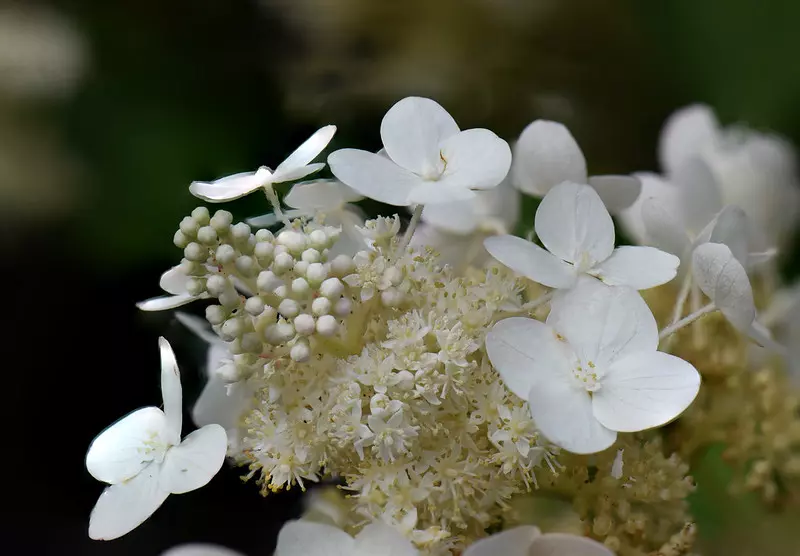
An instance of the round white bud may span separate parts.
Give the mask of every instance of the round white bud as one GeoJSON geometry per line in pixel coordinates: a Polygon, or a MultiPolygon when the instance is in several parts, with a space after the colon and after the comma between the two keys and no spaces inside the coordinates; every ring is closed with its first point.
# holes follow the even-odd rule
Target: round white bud
{"type": "Polygon", "coordinates": [[[220,244],[216,250],[215,255],[217,262],[224,265],[233,263],[237,255],[237,253],[233,246],[226,244],[220,244]]]}
{"type": "Polygon", "coordinates": [[[288,253],[288,249],[284,245],[278,244],[274,244],[274,256],[276,256],[281,253],[288,253]]]}
{"type": "Polygon", "coordinates": [[[284,298],[288,297],[288,289],[286,285],[285,284],[281,284],[273,290],[273,294],[279,298],[283,299],[284,298]]]}
{"type": "Polygon", "coordinates": [[[256,240],[260,242],[272,242],[274,239],[272,232],[267,229],[260,229],[256,231],[255,236],[256,240]]]}
{"type": "Polygon", "coordinates": [[[180,248],[184,248],[190,243],[191,239],[184,234],[181,230],[177,230],[173,237],[173,243],[176,247],[180,248]]]}
{"type": "Polygon", "coordinates": [[[281,344],[287,342],[295,336],[295,331],[293,326],[289,323],[285,321],[280,321],[265,328],[264,334],[265,340],[269,343],[275,345],[281,344]]]}
{"type": "Polygon", "coordinates": [[[188,276],[200,274],[205,274],[205,268],[200,263],[194,262],[184,258],[181,262],[179,266],[182,273],[188,276]]]}
{"type": "Polygon", "coordinates": [[[223,307],[219,305],[211,305],[206,308],[205,313],[206,318],[210,324],[215,325],[219,325],[223,323],[227,317],[227,314],[223,307]]]}
{"type": "Polygon", "coordinates": [[[263,326],[263,323],[271,323],[276,321],[278,315],[277,311],[273,306],[265,305],[264,309],[259,318],[259,325],[263,326]]]}
{"type": "Polygon", "coordinates": [[[310,335],[314,333],[316,324],[314,317],[308,314],[304,313],[296,316],[293,322],[296,332],[301,335],[306,336],[310,335]]]}
{"type": "Polygon", "coordinates": [[[194,238],[200,226],[193,218],[188,216],[183,218],[179,226],[180,231],[184,233],[188,237],[194,238]]]}
{"type": "Polygon", "coordinates": [[[404,297],[403,293],[395,288],[389,288],[381,293],[381,301],[383,305],[387,307],[391,307],[395,308],[402,304],[404,297]]]}
{"type": "Polygon", "coordinates": [[[254,253],[258,260],[263,263],[267,263],[273,259],[274,253],[274,245],[270,242],[263,241],[257,243],[254,249],[254,253]]]}
{"type": "Polygon", "coordinates": [[[311,288],[308,282],[303,278],[297,278],[292,281],[291,285],[291,289],[294,294],[299,297],[304,297],[310,292],[311,288]]]}
{"type": "Polygon", "coordinates": [[[220,335],[224,341],[231,341],[242,334],[244,330],[244,327],[241,319],[235,317],[225,321],[220,328],[220,335]]]}
{"type": "Polygon", "coordinates": [[[211,245],[217,242],[218,236],[216,231],[213,227],[209,226],[203,226],[198,230],[197,235],[198,242],[205,245],[211,245]]]}
{"type": "Polygon", "coordinates": [[[317,318],[316,329],[319,334],[323,336],[332,336],[337,332],[338,328],[338,323],[334,317],[330,315],[324,315],[317,318]]]}
{"type": "Polygon", "coordinates": [[[240,302],[240,298],[239,295],[234,288],[230,287],[221,293],[218,297],[220,304],[229,309],[232,309],[239,306],[240,302]]]}
{"type": "Polygon", "coordinates": [[[211,295],[216,297],[220,295],[229,288],[229,283],[226,277],[222,275],[218,274],[214,274],[207,278],[206,286],[208,291],[211,295]]]}
{"type": "Polygon", "coordinates": [[[306,247],[306,237],[301,233],[291,230],[286,230],[277,235],[277,242],[280,244],[285,246],[291,253],[300,254],[306,247]]]}
{"type": "Polygon", "coordinates": [[[309,236],[310,245],[314,248],[320,251],[325,248],[326,248],[328,244],[328,240],[327,236],[323,230],[318,229],[311,232],[309,236]]]}
{"type": "Polygon", "coordinates": [[[198,206],[191,212],[191,216],[200,226],[204,226],[208,224],[210,220],[210,214],[208,209],[204,206],[198,206]]]}
{"type": "Polygon", "coordinates": [[[344,284],[337,278],[328,278],[321,283],[319,290],[321,295],[332,300],[341,296],[344,291],[344,284]]]}
{"type": "Polygon", "coordinates": [[[250,332],[244,334],[241,338],[241,344],[242,348],[245,352],[254,353],[260,353],[263,345],[261,340],[256,333],[250,332]]]}
{"type": "Polygon", "coordinates": [[[213,216],[210,221],[210,225],[219,233],[226,233],[233,220],[233,216],[230,212],[223,210],[217,210],[213,216]]]}
{"type": "Polygon", "coordinates": [[[264,311],[265,305],[264,301],[258,296],[254,296],[247,299],[245,303],[245,311],[254,316],[258,316],[264,311]]]}
{"type": "Polygon", "coordinates": [[[324,265],[318,262],[316,262],[308,265],[305,275],[312,284],[320,284],[328,277],[328,273],[324,265]]]}
{"type": "Polygon", "coordinates": [[[351,257],[341,254],[334,258],[330,265],[332,274],[338,277],[342,277],[351,274],[355,268],[355,265],[351,257]]]}
{"type": "Polygon", "coordinates": [[[383,277],[393,286],[398,286],[402,282],[403,278],[403,274],[401,270],[395,266],[391,266],[385,270],[383,277]]]}
{"type": "Polygon", "coordinates": [[[337,241],[341,234],[341,229],[337,227],[326,227],[327,242],[327,246],[330,247],[337,241]]]}
{"type": "Polygon", "coordinates": [[[201,262],[205,261],[208,257],[208,249],[200,244],[195,242],[190,242],[184,249],[184,257],[189,260],[195,262],[201,262]]]}
{"type": "Polygon", "coordinates": [[[299,275],[305,275],[305,273],[309,265],[310,264],[306,262],[301,260],[296,262],[293,268],[294,272],[299,275]]]}
{"type": "Polygon", "coordinates": [[[336,316],[343,317],[350,315],[352,310],[352,302],[350,298],[346,297],[341,297],[335,302],[333,311],[336,316]]]}
{"type": "Polygon", "coordinates": [[[288,318],[292,318],[298,315],[300,311],[300,306],[295,300],[288,298],[282,300],[278,307],[278,312],[284,316],[288,318]]]}
{"type": "Polygon", "coordinates": [[[227,362],[216,369],[212,372],[218,376],[224,381],[229,383],[236,382],[240,379],[240,374],[235,364],[231,361],[232,362],[227,362]]]}
{"type": "Polygon", "coordinates": [[[255,260],[251,257],[246,255],[242,255],[236,259],[235,265],[238,271],[247,277],[251,276],[256,273],[257,268],[255,260]]]}
{"type": "Polygon", "coordinates": [[[205,292],[206,289],[205,284],[205,279],[199,278],[190,278],[186,283],[186,292],[193,296],[198,296],[205,292]]]}
{"type": "Polygon", "coordinates": [[[290,356],[293,361],[298,362],[303,362],[307,361],[310,357],[311,353],[310,349],[307,343],[303,342],[298,342],[291,348],[290,352],[290,356]]]}
{"type": "Polygon", "coordinates": [[[251,234],[251,230],[250,226],[243,222],[239,222],[231,227],[231,231],[233,238],[237,241],[244,241],[248,239],[251,234]]]}
{"type": "Polygon", "coordinates": [[[283,284],[282,280],[275,275],[272,271],[266,270],[261,272],[260,272],[257,278],[257,287],[259,291],[269,293],[279,286],[283,284]]]}
{"type": "Polygon", "coordinates": [[[321,255],[319,251],[313,248],[311,249],[306,249],[302,254],[302,260],[308,263],[318,263],[321,259],[321,255]]]}
{"type": "Polygon", "coordinates": [[[295,262],[293,256],[286,252],[276,254],[272,267],[275,273],[280,274],[284,273],[288,271],[294,267],[295,262]]]}
{"type": "Polygon", "coordinates": [[[314,299],[312,303],[312,313],[317,316],[326,315],[331,311],[332,305],[331,301],[325,297],[319,297],[314,299]]]}
{"type": "Polygon", "coordinates": [[[403,390],[408,391],[413,389],[415,384],[415,378],[413,374],[407,370],[402,370],[396,373],[396,377],[398,381],[398,386],[403,390]]]}

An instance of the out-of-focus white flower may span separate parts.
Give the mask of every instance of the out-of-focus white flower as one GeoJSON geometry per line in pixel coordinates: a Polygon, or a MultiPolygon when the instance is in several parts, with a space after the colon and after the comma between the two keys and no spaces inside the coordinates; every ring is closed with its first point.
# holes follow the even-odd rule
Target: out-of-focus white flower
{"type": "Polygon", "coordinates": [[[554,288],[572,288],[581,274],[591,275],[610,285],[622,285],[640,289],[646,289],[669,282],[676,274],[680,260],[673,255],[651,247],[629,246],[614,248],[615,236],[613,221],[597,192],[589,186],[564,181],[550,190],[537,209],[535,220],[535,231],[547,250],[516,236],[506,235],[487,238],[484,243],[488,252],[506,266],[538,283],[554,288]]]}
{"type": "Polygon", "coordinates": [[[536,526],[519,526],[490,536],[474,543],[465,550],[463,556],[614,556],[613,552],[602,544],[592,539],[575,535],[560,533],[551,533],[543,534],[536,526]]]}
{"type": "Polygon", "coordinates": [[[432,99],[408,96],[394,105],[385,115],[381,124],[381,136],[386,156],[356,149],[342,149],[331,154],[328,159],[331,170],[337,178],[363,195],[378,201],[398,206],[421,204],[447,203],[472,199],[475,195],[474,190],[490,189],[498,185],[507,174],[511,163],[511,152],[507,143],[487,129],[473,129],[461,131],[451,115],[432,99]]]}
{"type": "Polygon", "coordinates": [[[134,411],[111,425],[93,440],[86,455],[86,468],[97,480],[111,484],[101,495],[91,514],[89,532],[91,539],[110,540],[126,534],[138,526],[157,510],[169,495],[188,492],[206,485],[220,469],[224,461],[227,445],[225,430],[218,425],[208,425],[191,433],[181,441],[182,416],[182,392],[178,368],[172,348],[164,338],[159,338],[161,358],[161,382],[164,410],[154,407],[147,407],[134,411]]]}
{"type": "Polygon", "coordinates": [[[235,551],[218,545],[195,543],[180,545],[169,549],[161,554],[161,556],[244,556],[240,553],[235,551]]]}
{"type": "Polygon", "coordinates": [[[772,339],[767,329],[756,321],[756,311],[751,284],[744,267],[728,246],[720,243],[706,243],[697,247],[693,253],[693,277],[699,287],[737,330],[749,336],[761,346],[780,349],[772,339]]]}
{"type": "Polygon", "coordinates": [[[190,186],[190,192],[194,195],[209,202],[223,202],[236,199],[246,195],[260,188],[270,187],[274,184],[296,180],[318,171],[324,167],[324,163],[311,163],[325,148],[331,140],[336,131],[336,126],[329,125],[319,129],[278,166],[274,172],[264,166],[260,167],[257,171],[240,173],[218,179],[211,182],[194,181],[190,186]]]}
{"type": "Polygon", "coordinates": [[[569,182],[591,185],[597,192],[610,212],[616,213],[632,205],[640,195],[641,185],[635,176],[607,175],[588,177],[585,157],[575,139],[563,124],[545,120],[537,120],[526,126],[514,147],[514,156],[510,173],[513,185],[529,195],[544,196],[555,186],[563,182],[569,182]]]}
{"type": "Polygon", "coordinates": [[[515,317],[499,321],[487,335],[486,347],[490,360],[512,392],[528,401],[532,417],[543,434],[554,443],[574,453],[595,453],[613,445],[618,432],[634,432],[660,426],[677,417],[694,399],[699,389],[700,377],[692,365],[681,359],[656,350],[659,342],[656,322],[646,303],[635,290],[623,287],[609,287],[584,277],[573,290],[554,299],[546,324],[532,319],[515,317]]]}
{"type": "Polygon", "coordinates": [[[753,224],[750,239],[758,250],[785,244],[793,230],[800,210],[800,199],[795,156],[791,145],[778,136],[759,133],[741,126],[722,129],[709,106],[693,105],[675,112],[665,123],[659,145],[659,156],[664,177],[649,174],[639,175],[644,185],[640,200],[624,213],[623,221],[627,229],[642,243],[647,241],[645,222],[649,217],[642,211],[647,199],[654,199],[670,219],[680,225],[687,216],[685,228],[699,232],[710,219],[709,215],[719,211],[723,205],[732,204],[742,207],[753,224]]]}
{"type": "Polygon", "coordinates": [[[520,215],[520,194],[506,178],[501,184],[491,190],[479,191],[473,200],[430,205],[426,206],[422,213],[422,222],[411,239],[411,245],[417,247],[431,246],[439,255],[439,261],[457,267],[466,264],[482,264],[487,254],[483,246],[483,241],[487,236],[511,233],[516,225],[520,215]]]}
{"type": "Polygon", "coordinates": [[[329,556],[333,555],[350,556],[415,556],[419,554],[408,539],[395,529],[383,523],[375,522],[365,527],[354,538],[334,526],[300,520],[286,523],[279,533],[275,556],[329,556]]]}
{"type": "Polygon", "coordinates": [[[186,274],[182,268],[178,265],[165,272],[161,277],[159,284],[161,288],[170,295],[151,298],[136,304],[140,310],[149,311],[157,311],[173,309],[192,302],[196,300],[209,298],[208,293],[202,293],[195,295],[189,292],[189,284],[192,279],[186,274]]]}

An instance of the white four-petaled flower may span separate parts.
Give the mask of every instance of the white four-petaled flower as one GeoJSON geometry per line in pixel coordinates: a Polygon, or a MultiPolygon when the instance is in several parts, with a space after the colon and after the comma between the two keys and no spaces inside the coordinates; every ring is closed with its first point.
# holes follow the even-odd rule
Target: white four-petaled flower
{"type": "Polygon", "coordinates": [[[666,283],[676,276],[679,258],[651,247],[629,246],[614,248],[615,233],[612,219],[598,194],[588,185],[565,182],[552,188],[539,205],[535,218],[535,232],[547,250],[516,236],[506,235],[487,238],[484,243],[488,252],[506,266],[538,283],[554,288],[572,288],[581,274],[591,275],[610,285],[622,285],[640,289],[645,289],[666,283]]]}
{"type": "Polygon", "coordinates": [[[381,522],[374,522],[366,526],[354,537],[339,529],[330,525],[301,520],[286,523],[279,533],[275,556],[415,556],[419,554],[410,541],[394,528],[381,522]]]}
{"type": "Polygon", "coordinates": [[[187,287],[191,279],[179,265],[174,267],[162,274],[159,284],[161,288],[170,295],[151,298],[136,304],[138,308],[145,311],[157,311],[173,309],[200,299],[209,298],[208,293],[204,292],[198,295],[194,295],[190,293],[187,287]]]}
{"type": "Polygon", "coordinates": [[[624,287],[608,287],[594,280],[583,278],[575,289],[555,299],[546,323],[522,317],[515,317],[499,321],[487,335],[486,347],[490,360],[510,390],[528,402],[532,417],[543,434],[557,445],[576,453],[594,453],[613,445],[618,432],[634,432],[663,425],[678,416],[694,399],[699,389],[700,377],[696,370],[684,360],[656,350],[659,342],[656,322],[645,302],[635,290],[624,287]]]}
{"type": "Polygon", "coordinates": [[[536,526],[519,526],[492,535],[471,545],[464,551],[463,556],[614,556],[613,552],[602,544],[589,538],[563,533],[549,533],[543,534],[536,526]]]}
{"type": "Polygon", "coordinates": [[[97,480],[111,484],[102,493],[90,516],[89,537],[100,540],[109,540],[125,535],[150,517],[171,494],[184,493],[205,486],[218,471],[224,462],[227,446],[225,430],[218,425],[208,425],[191,433],[181,441],[182,414],[182,391],[177,363],[170,345],[164,338],[159,338],[161,360],[161,386],[165,410],[153,407],[138,409],[117,421],[94,439],[86,455],[86,468],[97,480]]]}
{"type": "Polygon", "coordinates": [[[541,197],[545,195],[555,186],[566,181],[593,186],[610,212],[616,213],[628,207],[638,199],[642,185],[635,176],[612,175],[588,176],[586,160],[579,146],[569,131],[563,124],[545,120],[535,120],[523,130],[514,147],[514,155],[510,174],[513,185],[527,194],[541,197]]]}
{"type": "Polygon", "coordinates": [[[337,178],[364,196],[392,205],[403,206],[468,200],[474,197],[474,190],[490,189],[498,185],[508,173],[511,162],[511,152],[507,143],[488,129],[473,129],[461,131],[451,115],[433,100],[417,97],[408,97],[396,103],[383,117],[380,132],[386,155],[355,149],[341,149],[328,156],[328,164],[337,178]]]}
{"type": "Polygon", "coordinates": [[[257,171],[240,173],[218,179],[211,182],[203,182],[195,181],[190,186],[190,192],[195,196],[210,202],[223,202],[233,200],[246,195],[260,188],[270,187],[274,184],[286,182],[300,179],[323,168],[325,163],[311,163],[325,148],[331,140],[336,131],[336,126],[328,125],[318,130],[280,164],[276,168],[274,172],[266,167],[260,167],[257,171]]]}

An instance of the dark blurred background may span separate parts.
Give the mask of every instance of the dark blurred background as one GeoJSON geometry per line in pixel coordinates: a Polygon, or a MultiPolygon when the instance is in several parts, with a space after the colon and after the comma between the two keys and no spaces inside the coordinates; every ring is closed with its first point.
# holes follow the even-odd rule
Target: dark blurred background
{"type": "MultiPolygon", "coordinates": [[[[673,0],[664,3],[627,0],[284,0],[0,1],[0,209],[2,282],[7,300],[5,386],[10,402],[2,404],[7,441],[3,451],[4,478],[12,493],[3,497],[0,531],[10,553],[156,555],[168,547],[187,541],[217,542],[253,555],[269,554],[282,521],[300,511],[296,492],[261,498],[255,485],[241,483],[239,470],[227,469],[204,489],[171,498],[148,522],[118,542],[91,542],[86,535],[88,515],[103,486],[86,474],[82,459],[92,438],[113,420],[136,407],[159,404],[157,335],[171,339],[183,366],[188,401],[200,391],[203,346],[166,314],[141,314],[134,302],[158,294],[158,276],[182,257],[170,240],[181,218],[198,204],[186,189],[192,179],[209,179],[278,162],[318,126],[334,122],[340,128],[333,145],[377,149],[379,119],[390,105],[407,94],[431,96],[447,108],[463,127],[486,127],[511,140],[534,118],[556,119],[568,125],[585,151],[592,173],[656,170],[655,149],[661,123],[674,109],[694,101],[712,104],[723,123],[742,121],[760,129],[772,129],[800,143],[800,3],[793,0],[673,0]]],[[[777,538],[797,516],[769,516],[751,501],[726,499],[724,469],[706,461],[697,480],[709,495],[695,501],[707,554],[783,554],[763,538],[777,538]],[[754,542],[754,530],[770,531],[754,542]]],[[[227,206],[241,219],[267,210],[258,195],[227,206]]]]}

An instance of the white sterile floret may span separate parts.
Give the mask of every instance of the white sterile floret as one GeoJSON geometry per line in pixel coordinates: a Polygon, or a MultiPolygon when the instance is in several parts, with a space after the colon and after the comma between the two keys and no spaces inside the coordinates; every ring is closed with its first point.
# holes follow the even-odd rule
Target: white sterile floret
{"type": "Polygon", "coordinates": [[[510,177],[515,187],[528,194],[541,197],[547,194],[554,186],[567,181],[580,184],[588,184],[595,189],[610,212],[616,213],[632,205],[640,195],[641,183],[635,176],[607,175],[588,177],[585,158],[579,146],[564,124],[545,120],[536,120],[525,128],[514,146],[514,154],[510,177]]]}
{"type": "Polygon", "coordinates": [[[417,556],[419,553],[408,539],[399,531],[381,522],[375,522],[366,526],[354,537],[339,529],[330,525],[301,520],[287,522],[279,532],[275,556],[417,556]]]}
{"type": "Polygon", "coordinates": [[[572,288],[581,274],[591,275],[610,285],[622,285],[640,289],[646,289],[666,283],[675,277],[680,261],[676,256],[651,247],[629,246],[614,248],[615,233],[612,219],[595,190],[586,185],[566,182],[553,187],[538,207],[535,218],[535,231],[547,250],[516,236],[506,235],[487,238],[484,243],[488,252],[504,265],[534,281],[552,288],[572,288]]]}
{"type": "Polygon", "coordinates": [[[181,266],[176,266],[162,274],[159,284],[161,289],[171,295],[151,298],[136,304],[139,309],[146,311],[158,311],[176,308],[194,301],[198,299],[205,299],[210,296],[204,292],[196,295],[189,292],[188,284],[191,279],[184,271],[181,266]]]}
{"type": "Polygon", "coordinates": [[[528,401],[532,417],[543,434],[554,443],[574,453],[594,453],[613,445],[618,432],[634,432],[663,425],[678,416],[696,397],[701,377],[691,364],[674,356],[656,351],[659,340],[655,319],[642,298],[634,289],[623,287],[608,287],[584,277],[573,290],[554,300],[546,324],[532,319],[515,317],[499,321],[487,335],[486,347],[490,360],[512,392],[528,401]]]}
{"type": "Polygon", "coordinates": [[[186,544],[180,545],[170,548],[159,556],[245,556],[240,553],[222,546],[210,544],[198,543],[190,543],[186,544]]]}
{"type": "Polygon", "coordinates": [[[164,403],[164,411],[153,406],[134,411],[113,424],[94,439],[86,455],[86,468],[97,480],[111,484],[101,495],[90,516],[89,534],[92,539],[109,540],[125,535],[143,522],[172,494],[184,493],[205,486],[223,465],[227,447],[226,431],[219,425],[209,424],[191,433],[181,442],[182,412],[182,394],[178,366],[169,343],[161,337],[159,341],[161,357],[161,384],[164,403]]]}
{"type": "Polygon", "coordinates": [[[407,97],[394,105],[385,115],[381,124],[381,136],[386,156],[356,149],[342,149],[331,154],[328,159],[331,170],[338,179],[366,197],[397,206],[440,203],[473,198],[475,194],[472,190],[489,189],[498,185],[507,174],[511,163],[511,152],[507,143],[487,129],[460,130],[453,118],[436,102],[427,98],[407,97]]]}
{"type": "Polygon", "coordinates": [[[534,526],[525,525],[506,530],[475,542],[464,551],[463,556],[614,556],[613,552],[602,544],[592,539],[575,535],[562,533],[550,533],[542,534],[540,530],[534,526]]]}
{"type": "Polygon", "coordinates": [[[767,329],[756,321],[756,311],[751,284],[744,267],[727,245],[716,243],[706,243],[697,247],[693,253],[693,277],[699,287],[736,329],[748,336],[759,345],[779,350],[780,348],[772,339],[767,329]]]}
{"type": "Polygon", "coordinates": [[[231,175],[211,182],[193,182],[190,186],[190,193],[209,202],[223,202],[233,200],[248,194],[260,188],[267,188],[275,184],[300,179],[323,168],[325,163],[311,163],[325,148],[332,138],[336,130],[335,126],[330,125],[322,128],[317,131],[277,167],[274,172],[263,166],[254,172],[248,172],[231,175]]]}

